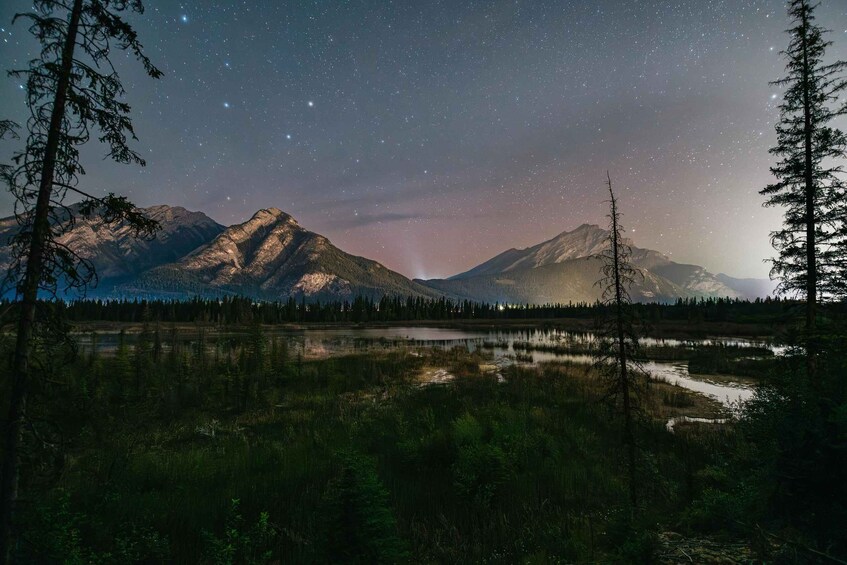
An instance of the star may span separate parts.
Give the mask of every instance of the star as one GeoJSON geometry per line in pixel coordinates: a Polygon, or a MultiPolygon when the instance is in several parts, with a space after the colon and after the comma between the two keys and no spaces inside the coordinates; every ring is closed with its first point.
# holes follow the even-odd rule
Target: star
{"type": "MultiPolygon", "coordinates": [[[[301,2],[292,14],[284,2],[237,2],[245,7],[223,9],[220,2],[152,2],[137,31],[153,63],[167,71],[163,81],[141,82],[135,65],[127,65],[126,85],[141,136],[134,148],[151,154],[148,167],[114,169],[91,161],[91,173],[109,185],[150,186],[145,202],[167,201],[200,211],[221,204],[234,219],[246,219],[259,207],[279,204],[277,186],[286,186],[287,206],[315,231],[338,237],[342,228],[327,219],[334,214],[380,219],[371,206],[395,203],[413,216],[418,213],[440,219],[397,221],[404,214],[390,214],[378,232],[394,240],[386,252],[378,253],[371,222],[337,245],[363,251],[408,275],[425,266],[449,275],[502,251],[499,247],[539,243],[550,235],[603,217],[603,173],[609,167],[630,223],[639,218],[643,243],[676,240],[676,231],[706,210],[731,217],[735,210],[758,210],[763,200],[754,188],[767,185],[774,158],[768,154],[786,90],[767,83],[784,75],[787,15],[763,0],[676,3],[687,8],[665,7],[659,2],[604,1],[602,19],[619,27],[622,33],[581,34],[577,22],[598,23],[597,3],[512,1],[521,17],[493,23],[485,2],[365,2],[301,2]],[[258,188],[248,205],[230,194],[231,178],[258,188]],[[664,19],[664,35],[655,36],[639,24],[657,16],[664,19]],[[446,230],[437,237],[422,237],[432,220],[446,230]],[[516,221],[529,227],[515,240],[507,232],[516,221]],[[441,237],[465,238],[462,246],[444,246],[441,237]],[[400,24],[415,31],[411,38],[394,34],[400,24]],[[683,203],[688,209],[684,214],[663,215],[683,203]],[[312,203],[322,203],[328,214],[311,212],[312,203]],[[456,33],[468,25],[481,26],[472,33],[456,33]],[[356,34],[344,31],[351,20],[357,22],[356,34]],[[746,188],[723,199],[741,181],[746,188]],[[581,52],[585,57],[561,58],[566,52],[581,52]],[[609,70],[600,82],[594,69],[609,70]],[[694,11],[709,20],[694,22],[694,11]]],[[[733,275],[768,276],[759,259],[772,255],[767,235],[779,223],[779,214],[774,210],[746,222],[726,226],[727,236],[740,242],[726,249],[718,241],[699,242],[700,225],[690,227],[691,241],[658,249],[733,275]]],[[[0,38],[5,60],[18,67],[33,56],[23,28],[5,28],[15,2],[0,2],[0,38]]],[[[826,53],[825,62],[846,58],[847,32],[841,0],[824,1],[818,18],[845,32],[826,53]]],[[[18,89],[15,120],[27,119],[26,84],[6,83],[8,93],[18,89]]],[[[0,199],[0,207],[10,214],[9,202],[0,199]]]]}

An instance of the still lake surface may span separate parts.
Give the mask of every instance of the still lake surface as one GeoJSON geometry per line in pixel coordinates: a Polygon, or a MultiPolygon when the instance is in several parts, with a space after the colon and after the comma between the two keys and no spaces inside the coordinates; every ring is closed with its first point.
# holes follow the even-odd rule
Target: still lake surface
{"type": "MultiPolygon", "coordinates": [[[[307,359],[376,351],[438,347],[442,348],[465,347],[471,351],[482,349],[493,354],[493,363],[499,367],[515,364],[531,365],[551,361],[565,361],[588,364],[593,361],[587,350],[598,341],[593,333],[546,329],[520,330],[478,330],[429,327],[380,327],[376,328],[340,328],[336,329],[266,330],[264,335],[286,340],[291,354],[300,354],[307,359]],[[524,350],[526,344],[548,348],[544,351],[524,350]]],[[[706,376],[690,375],[687,361],[647,361],[643,367],[656,378],[710,396],[730,408],[736,407],[753,396],[753,389],[745,383],[711,379],[706,376]]],[[[737,338],[692,339],[663,339],[647,337],[641,340],[641,345],[680,348],[691,348],[701,345],[722,345],[736,347],[766,347],[779,354],[780,349],[766,342],[737,338]]],[[[98,334],[96,341],[98,351],[114,350],[118,342],[117,333],[98,334]]],[[[223,339],[236,339],[245,333],[207,331],[208,342],[223,339]]],[[[79,334],[78,341],[81,351],[90,350],[95,342],[90,334],[79,334]]],[[[181,330],[178,339],[187,342],[197,340],[197,331],[181,330]]],[[[163,328],[162,340],[168,342],[168,330],[163,328]]],[[[131,343],[135,336],[128,335],[127,340],[131,343]]]]}
{"type": "MultiPolygon", "coordinates": [[[[402,347],[466,347],[471,351],[482,348],[493,352],[495,364],[503,366],[513,363],[524,364],[535,364],[551,361],[565,361],[588,364],[593,362],[592,357],[583,351],[597,342],[596,335],[589,332],[576,332],[559,330],[485,331],[421,327],[395,327],[389,328],[304,330],[300,343],[305,353],[356,351],[377,347],[385,348],[402,347]],[[536,346],[555,347],[558,351],[523,351],[520,345],[526,343],[536,346]],[[516,353],[532,356],[532,361],[515,359],[516,353]],[[576,352],[563,352],[571,348],[576,352]]],[[[687,361],[666,362],[649,361],[642,364],[654,377],[712,397],[729,407],[735,406],[753,396],[753,388],[739,382],[717,382],[704,376],[693,376],[689,374],[687,361]]],[[[735,338],[688,340],[648,338],[641,339],[641,345],[688,348],[704,345],[722,345],[738,347],[765,347],[777,349],[767,343],[735,338]]]]}

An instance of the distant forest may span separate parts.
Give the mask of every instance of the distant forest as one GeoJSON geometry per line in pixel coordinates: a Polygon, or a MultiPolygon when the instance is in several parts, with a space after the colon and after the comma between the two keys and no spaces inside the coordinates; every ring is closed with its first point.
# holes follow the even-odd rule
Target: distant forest
{"type": "MultiPolygon", "coordinates": [[[[292,299],[276,302],[259,302],[243,297],[224,297],[217,300],[195,299],[186,301],[170,300],[77,300],[69,302],[52,302],[54,309],[62,310],[65,320],[71,323],[97,321],[132,323],[153,322],[203,322],[217,324],[350,323],[411,321],[498,320],[591,319],[603,314],[606,307],[598,303],[582,303],[535,305],[508,305],[441,299],[385,297],[378,301],[361,296],[350,301],[308,302],[292,299]]],[[[646,303],[633,305],[634,313],[645,322],[672,321],[692,322],[783,323],[803,315],[803,301],[777,298],[762,298],[754,301],[724,298],[679,299],[674,303],[646,303]]],[[[834,316],[847,315],[847,302],[828,304],[827,310],[834,316]]],[[[5,299],[0,305],[8,315],[17,305],[5,299]]]]}

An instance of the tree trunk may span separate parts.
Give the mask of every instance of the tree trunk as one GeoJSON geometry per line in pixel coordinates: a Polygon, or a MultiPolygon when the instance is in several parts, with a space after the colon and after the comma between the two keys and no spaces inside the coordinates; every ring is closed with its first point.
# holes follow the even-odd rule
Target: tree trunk
{"type": "Polygon", "coordinates": [[[818,385],[816,371],[816,356],[817,352],[815,332],[816,328],[817,292],[816,239],[815,230],[816,226],[815,209],[816,192],[813,173],[812,141],[812,116],[808,53],[808,7],[805,3],[802,14],[803,82],[804,129],[804,143],[805,155],[804,164],[806,227],[806,269],[807,273],[806,290],[806,332],[807,376],[814,391],[818,391],[818,385]]]}
{"type": "Polygon", "coordinates": [[[633,509],[636,505],[637,501],[635,471],[635,446],[632,425],[629,375],[627,365],[626,342],[623,317],[623,298],[622,284],[620,276],[619,247],[616,202],[612,189],[610,176],[607,171],[608,182],[611,200],[612,236],[616,312],[618,351],[618,361],[620,365],[620,383],[622,387],[624,419],[624,441],[627,449],[630,499],[633,509]]]}
{"type": "Polygon", "coordinates": [[[26,269],[21,290],[20,315],[18,323],[12,382],[3,456],[2,473],[0,480],[0,563],[10,563],[12,549],[12,523],[18,492],[18,473],[23,426],[25,417],[29,379],[29,359],[35,319],[39,285],[44,264],[44,252],[50,229],[49,216],[57,154],[61,135],[75,47],[82,7],[82,0],[74,0],[61,57],[60,70],[43,160],[41,176],[32,227],[32,236],[26,258],[26,269]]]}

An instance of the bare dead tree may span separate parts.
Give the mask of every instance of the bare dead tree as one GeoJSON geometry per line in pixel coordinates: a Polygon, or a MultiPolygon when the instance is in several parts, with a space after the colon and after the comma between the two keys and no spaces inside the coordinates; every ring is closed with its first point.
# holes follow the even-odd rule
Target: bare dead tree
{"type": "Polygon", "coordinates": [[[600,341],[595,356],[595,367],[603,377],[607,399],[621,414],[623,426],[623,441],[626,452],[630,502],[634,508],[637,503],[637,474],[635,424],[640,388],[643,381],[643,369],[635,357],[638,347],[638,336],[631,307],[630,287],[642,274],[631,262],[631,249],[624,239],[617,200],[614,194],[610,175],[607,171],[607,185],[609,193],[609,227],[608,246],[602,254],[602,277],[595,283],[602,289],[601,302],[607,314],[600,323],[600,341]]]}

